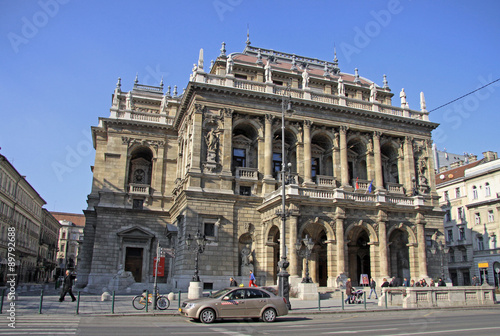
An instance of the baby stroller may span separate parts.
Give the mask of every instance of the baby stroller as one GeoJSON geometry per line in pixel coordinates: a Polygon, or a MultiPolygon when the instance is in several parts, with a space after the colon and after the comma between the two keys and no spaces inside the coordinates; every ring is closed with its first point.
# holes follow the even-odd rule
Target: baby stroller
{"type": "Polygon", "coordinates": [[[355,304],[359,304],[363,303],[363,295],[364,291],[361,289],[357,290],[353,290],[352,292],[351,301],[350,303],[355,304]]]}

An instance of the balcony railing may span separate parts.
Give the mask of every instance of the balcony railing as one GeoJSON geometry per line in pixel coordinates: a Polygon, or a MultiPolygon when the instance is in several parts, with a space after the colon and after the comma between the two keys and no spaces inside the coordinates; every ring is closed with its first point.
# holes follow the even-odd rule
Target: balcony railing
{"type": "Polygon", "coordinates": [[[317,175],[316,178],[316,184],[319,186],[326,186],[337,187],[337,182],[335,177],[331,176],[317,175]]]}
{"type": "Polygon", "coordinates": [[[387,184],[386,182],[386,190],[390,193],[400,194],[404,194],[404,185],[402,184],[388,182],[387,184]]]}
{"type": "Polygon", "coordinates": [[[258,170],[257,168],[237,167],[235,172],[235,176],[237,179],[254,180],[258,180],[258,170]]]}
{"type": "Polygon", "coordinates": [[[497,249],[478,250],[473,251],[474,256],[476,257],[497,255],[500,255],[500,248],[495,248],[497,249]]]}
{"type": "Polygon", "coordinates": [[[129,192],[130,194],[141,195],[149,195],[150,193],[150,187],[149,185],[139,184],[129,184],[129,192]]]}

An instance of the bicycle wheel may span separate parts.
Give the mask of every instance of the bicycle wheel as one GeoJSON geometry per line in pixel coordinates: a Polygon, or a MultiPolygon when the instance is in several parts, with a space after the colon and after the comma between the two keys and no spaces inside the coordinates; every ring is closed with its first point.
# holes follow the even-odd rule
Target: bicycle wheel
{"type": "Polygon", "coordinates": [[[135,296],[132,302],[134,308],[138,310],[141,310],[145,308],[146,304],[146,300],[142,295],[139,295],[135,296]]]}
{"type": "Polygon", "coordinates": [[[170,302],[167,297],[163,296],[159,296],[157,300],[157,308],[161,310],[164,310],[168,308],[170,304],[170,302]]]}

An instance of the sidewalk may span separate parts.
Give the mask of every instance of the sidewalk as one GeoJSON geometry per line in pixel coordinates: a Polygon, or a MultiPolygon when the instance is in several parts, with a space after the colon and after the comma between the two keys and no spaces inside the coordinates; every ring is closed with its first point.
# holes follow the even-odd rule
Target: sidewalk
{"type": "MultiPolygon", "coordinates": [[[[178,297],[178,293],[175,293],[175,299],[170,302],[169,308],[163,311],[159,310],[153,310],[150,305],[147,313],[146,310],[136,310],[132,305],[132,300],[135,294],[125,294],[115,295],[114,308],[114,313],[112,313],[112,301],[101,301],[101,296],[80,292],[80,298],[78,307],[76,302],[71,302],[71,298],[68,294],[64,302],[59,302],[59,290],[51,289],[44,289],[44,292],[41,311],[43,315],[58,315],[69,314],[73,315],[77,314],[77,307],[79,315],[141,315],[145,314],[154,315],[174,315],[178,314],[179,301],[178,297]]],[[[342,299],[337,297],[321,300],[302,300],[291,298],[290,301],[292,308],[289,312],[289,315],[299,315],[319,313],[336,313],[349,312],[403,310],[402,306],[390,306],[386,308],[385,305],[379,306],[378,301],[374,299],[366,300],[366,304],[348,304],[342,305],[342,299]]],[[[16,316],[39,314],[40,310],[40,291],[33,291],[19,294],[15,302],[16,316]]],[[[10,302],[4,297],[2,316],[7,316],[10,302]]],[[[187,293],[181,293],[181,302],[187,299],[187,293]]],[[[78,292],[74,291],[75,296],[78,296],[78,292]]],[[[479,307],[472,307],[476,309],[479,307]]]]}

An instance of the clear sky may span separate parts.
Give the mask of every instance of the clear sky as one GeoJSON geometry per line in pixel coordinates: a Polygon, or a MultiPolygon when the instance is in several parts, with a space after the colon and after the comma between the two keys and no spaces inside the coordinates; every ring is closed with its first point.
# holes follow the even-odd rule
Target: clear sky
{"type": "MultiPolygon", "coordinates": [[[[331,61],[335,44],[341,71],[351,73],[358,67],[360,75],[374,81],[381,87],[384,73],[394,94],[393,105],[400,105],[399,92],[405,87],[410,108],[419,109],[419,94],[425,92],[427,109],[431,110],[500,77],[500,1],[443,0],[323,1],[196,0],[184,1],[138,1],[54,0],[26,1],[0,0],[0,151],[47,201],[47,210],[80,213],[85,208],[92,181],[91,167],[95,156],[90,135],[92,126],[97,126],[99,117],[109,117],[112,94],[118,77],[122,77],[122,91],[132,90],[134,78],[138,74],[140,83],[158,85],[162,76],[166,86],[178,85],[180,93],[187,84],[192,67],[197,60],[200,48],[204,49],[206,65],[220,53],[221,42],[226,42],[227,53],[244,51],[248,25],[251,43],[255,46],[331,61]]],[[[438,148],[454,153],[475,153],[481,158],[485,150],[500,151],[498,137],[500,121],[500,81],[459,101],[430,113],[430,120],[441,124],[433,136],[438,148]]]]}

